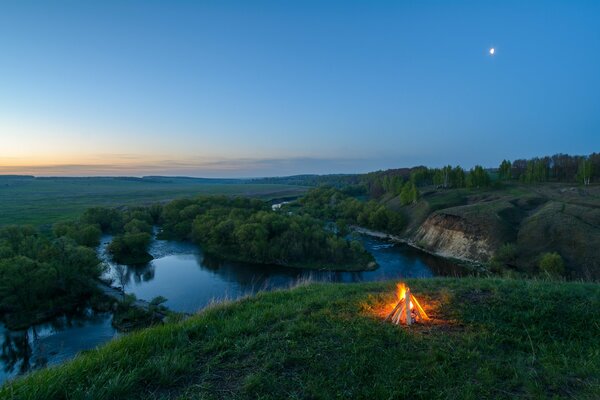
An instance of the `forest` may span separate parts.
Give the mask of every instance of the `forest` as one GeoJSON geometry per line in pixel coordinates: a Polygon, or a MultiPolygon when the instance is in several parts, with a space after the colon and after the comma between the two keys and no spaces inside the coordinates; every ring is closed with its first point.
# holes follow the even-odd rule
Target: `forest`
{"type": "Polygon", "coordinates": [[[335,222],[339,230],[343,233],[348,233],[348,225],[358,225],[397,234],[401,233],[405,226],[405,219],[402,214],[393,211],[373,200],[365,202],[349,195],[346,191],[330,187],[321,187],[310,190],[306,195],[299,199],[300,209],[300,213],[310,215],[325,220],[335,222]]]}
{"type": "Polygon", "coordinates": [[[59,228],[49,237],[30,227],[9,226],[0,229],[0,317],[11,328],[25,327],[86,303],[95,293],[95,281],[102,273],[102,267],[94,249],[80,243],[93,243],[89,236],[96,233],[93,227],[82,225],[80,230],[59,228]]]}
{"type": "Polygon", "coordinates": [[[163,237],[192,240],[202,246],[203,251],[224,259],[257,263],[309,268],[340,270],[357,270],[372,269],[376,266],[372,257],[359,242],[346,240],[342,232],[337,233],[327,229],[324,222],[307,215],[291,215],[279,212],[271,211],[267,203],[247,198],[203,197],[202,198],[177,200],[164,206],[161,222],[163,237]]]}

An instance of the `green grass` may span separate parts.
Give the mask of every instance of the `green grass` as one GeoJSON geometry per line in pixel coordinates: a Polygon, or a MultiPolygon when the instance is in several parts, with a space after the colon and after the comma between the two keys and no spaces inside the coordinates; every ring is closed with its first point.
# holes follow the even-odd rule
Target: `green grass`
{"type": "Polygon", "coordinates": [[[256,197],[267,200],[300,195],[306,190],[302,187],[276,184],[253,184],[241,182],[227,182],[174,178],[152,179],[112,178],[20,178],[0,176],[0,225],[17,224],[46,225],[75,218],[88,208],[95,206],[111,206],[142,205],[169,200],[180,197],[211,194],[222,195],[238,195],[256,197]]]}
{"type": "Polygon", "coordinates": [[[408,328],[383,323],[373,310],[390,300],[395,282],[360,284],[313,284],[286,291],[266,293],[231,304],[215,306],[184,322],[149,329],[123,337],[61,366],[43,370],[4,386],[0,391],[0,399],[178,399],[313,398],[317,399],[346,398],[478,399],[487,398],[565,398],[600,399],[600,286],[594,284],[466,278],[462,279],[438,279],[407,281],[434,320],[433,324],[408,328]]]}

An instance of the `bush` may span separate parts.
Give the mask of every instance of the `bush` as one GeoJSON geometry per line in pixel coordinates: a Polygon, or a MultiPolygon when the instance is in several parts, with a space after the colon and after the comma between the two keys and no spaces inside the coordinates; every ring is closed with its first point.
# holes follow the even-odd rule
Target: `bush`
{"type": "Polygon", "coordinates": [[[563,258],[556,252],[546,253],[541,256],[539,263],[539,268],[541,272],[548,276],[552,277],[556,277],[563,276],[565,272],[565,267],[563,258]]]}
{"type": "Polygon", "coordinates": [[[123,264],[143,264],[152,260],[152,256],[148,252],[148,248],[151,242],[152,238],[150,234],[145,232],[140,232],[138,233],[126,233],[122,235],[115,236],[109,245],[108,250],[116,262],[123,264]]]}
{"type": "Polygon", "coordinates": [[[516,258],[518,253],[516,245],[512,243],[506,243],[500,247],[497,251],[494,257],[495,260],[500,262],[504,264],[510,265],[514,264],[516,258]]]}

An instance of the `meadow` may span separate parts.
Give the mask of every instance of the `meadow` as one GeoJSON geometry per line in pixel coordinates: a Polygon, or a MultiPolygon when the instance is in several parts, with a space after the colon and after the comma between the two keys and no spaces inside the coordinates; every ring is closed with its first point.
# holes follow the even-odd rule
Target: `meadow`
{"type": "Polygon", "coordinates": [[[348,284],[310,284],[291,290],[264,293],[232,303],[213,306],[183,322],[169,323],[125,336],[62,365],[42,370],[7,384],[0,389],[0,397],[10,399],[145,399],[356,398],[471,399],[494,398],[600,398],[600,288],[595,284],[471,278],[437,278],[407,281],[430,317],[430,322],[408,328],[384,322],[385,308],[394,298],[395,282],[348,284]]]}
{"type": "Polygon", "coordinates": [[[212,195],[245,196],[268,200],[298,196],[305,191],[305,187],[282,184],[266,184],[252,183],[242,180],[230,180],[154,177],[142,178],[116,177],[66,178],[37,178],[25,176],[0,176],[0,226],[11,224],[27,224],[46,227],[56,222],[70,220],[77,217],[88,208],[96,206],[115,207],[133,205],[144,205],[166,201],[181,197],[200,195],[212,195]]]}

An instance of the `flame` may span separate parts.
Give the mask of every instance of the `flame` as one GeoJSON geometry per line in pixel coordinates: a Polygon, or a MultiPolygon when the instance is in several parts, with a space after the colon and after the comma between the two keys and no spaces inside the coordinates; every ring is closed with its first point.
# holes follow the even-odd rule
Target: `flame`
{"type": "MultiPolygon", "coordinates": [[[[399,282],[396,286],[396,300],[386,305],[386,310],[389,314],[396,306],[400,301],[405,300],[406,295],[407,291],[410,291],[409,287],[403,282],[399,282]]],[[[409,306],[411,311],[416,308],[421,316],[423,320],[430,320],[423,308],[414,295],[411,292],[410,294],[409,306]]]]}
{"type": "MultiPolygon", "coordinates": [[[[393,309],[398,302],[405,298],[406,293],[409,289],[407,285],[403,282],[399,282],[396,286],[396,301],[392,304],[391,308],[393,309]]],[[[411,299],[410,304],[410,308],[411,310],[415,307],[411,299]]]]}

